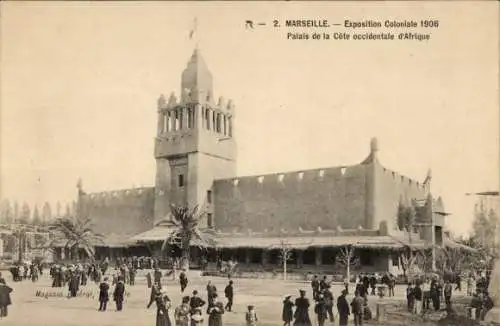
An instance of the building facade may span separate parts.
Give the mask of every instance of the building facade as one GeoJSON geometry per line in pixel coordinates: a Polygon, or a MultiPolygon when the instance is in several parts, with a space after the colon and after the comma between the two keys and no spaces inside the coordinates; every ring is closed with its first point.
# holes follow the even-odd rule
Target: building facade
{"type": "Polygon", "coordinates": [[[298,267],[306,263],[314,266],[335,265],[335,252],[342,246],[353,246],[365,252],[364,256],[382,257],[371,264],[375,269],[390,270],[394,263],[394,252],[406,246],[408,241],[423,246],[442,243],[445,215],[442,200],[431,195],[431,172],[420,182],[383,167],[378,158],[379,145],[374,137],[369,144],[367,157],[356,164],[350,165],[253,176],[236,176],[237,147],[234,135],[236,110],[232,100],[214,99],[213,78],[200,52],[196,48],[181,76],[181,92],[178,99],[173,93],[167,98],[160,96],[157,107],[157,130],[155,141],[156,178],[154,187],[130,189],[100,193],[86,193],[79,182],[78,215],[94,219],[96,232],[105,234],[108,247],[124,248],[132,246],[139,247],[149,244],[149,251],[169,234],[167,228],[156,224],[168,217],[171,204],[193,207],[197,205],[206,214],[201,226],[216,239],[218,250],[244,263],[268,263],[284,241],[297,252],[293,255],[298,267]],[[416,206],[416,222],[413,230],[409,232],[402,230],[398,212],[402,206],[416,206]]]}

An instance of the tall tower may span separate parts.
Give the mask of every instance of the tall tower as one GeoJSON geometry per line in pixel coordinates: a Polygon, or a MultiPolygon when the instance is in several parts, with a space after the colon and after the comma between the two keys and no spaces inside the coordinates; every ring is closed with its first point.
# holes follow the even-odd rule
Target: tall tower
{"type": "Polygon", "coordinates": [[[212,186],[215,179],[235,177],[236,173],[236,143],[234,137],[234,129],[235,109],[232,101],[226,101],[222,97],[215,103],[213,96],[213,78],[199,50],[195,49],[182,75],[181,82],[181,94],[179,99],[172,93],[167,100],[162,94],[158,101],[158,122],[154,153],[156,161],[155,202],[154,218],[156,222],[167,217],[170,210],[170,204],[187,205],[191,208],[198,204],[200,209],[207,213],[207,218],[203,220],[202,225],[211,227],[213,211],[212,205],[213,199],[212,186]]]}

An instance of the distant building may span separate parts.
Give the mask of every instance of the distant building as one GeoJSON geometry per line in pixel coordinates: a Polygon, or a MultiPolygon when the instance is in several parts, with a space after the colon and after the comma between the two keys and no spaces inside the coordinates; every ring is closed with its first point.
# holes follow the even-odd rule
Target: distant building
{"type": "MultiPolygon", "coordinates": [[[[212,76],[199,51],[195,50],[182,74],[180,99],[173,94],[166,98],[160,95],[157,108],[157,132],[155,140],[156,178],[154,186],[98,193],[85,193],[79,182],[78,215],[92,218],[95,223],[95,231],[106,235],[106,246],[98,251],[100,255],[145,254],[152,252],[159,255],[161,242],[169,233],[168,227],[155,225],[170,214],[170,204],[198,206],[207,213],[202,226],[216,238],[218,252],[226,259],[233,258],[244,264],[277,264],[280,245],[283,241],[294,249],[293,261],[300,267],[332,269],[340,247],[348,245],[355,247],[364,270],[381,271],[395,271],[399,268],[398,253],[404,246],[430,247],[434,238],[437,245],[443,245],[446,240],[443,232],[445,212],[441,198],[433,198],[431,194],[431,173],[421,182],[406,177],[381,165],[377,155],[379,150],[377,140],[372,138],[367,158],[353,165],[252,176],[236,176],[237,145],[234,135],[236,110],[232,101],[221,97],[216,101],[213,94],[212,76]],[[398,208],[412,204],[416,205],[416,223],[411,233],[400,230],[398,219],[398,208]]],[[[209,248],[209,256],[215,260],[215,248],[209,248]]]]}

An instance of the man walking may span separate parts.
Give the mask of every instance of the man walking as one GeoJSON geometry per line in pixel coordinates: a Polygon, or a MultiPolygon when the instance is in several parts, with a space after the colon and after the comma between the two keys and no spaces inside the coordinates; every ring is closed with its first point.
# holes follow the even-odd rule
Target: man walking
{"type": "Polygon", "coordinates": [[[106,276],[101,284],[100,282],[99,290],[100,288],[99,297],[99,303],[100,303],[98,312],[99,311],[106,311],[107,305],[108,300],[109,302],[109,284],[107,283],[108,279],[106,276]]]}
{"type": "Polygon", "coordinates": [[[117,311],[122,311],[124,298],[125,288],[125,286],[124,281],[122,276],[120,276],[116,285],[115,286],[114,293],[113,295],[116,306],[117,311]]]}
{"type": "Polygon", "coordinates": [[[228,285],[226,286],[225,291],[225,295],[228,301],[225,307],[226,310],[230,312],[232,308],[234,295],[233,282],[234,281],[230,280],[228,285]]]}
{"type": "Polygon", "coordinates": [[[359,294],[361,293],[357,292],[354,299],[353,299],[351,303],[352,311],[354,316],[354,320],[355,326],[360,326],[364,323],[363,322],[364,298],[359,294]]]}

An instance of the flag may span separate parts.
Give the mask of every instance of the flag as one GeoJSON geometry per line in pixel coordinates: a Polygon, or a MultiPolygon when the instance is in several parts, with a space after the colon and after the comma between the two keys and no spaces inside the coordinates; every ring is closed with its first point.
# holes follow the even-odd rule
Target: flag
{"type": "Polygon", "coordinates": [[[193,22],[193,26],[191,30],[190,31],[189,35],[189,39],[192,39],[197,29],[197,18],[195,18],[193,22]]]}

